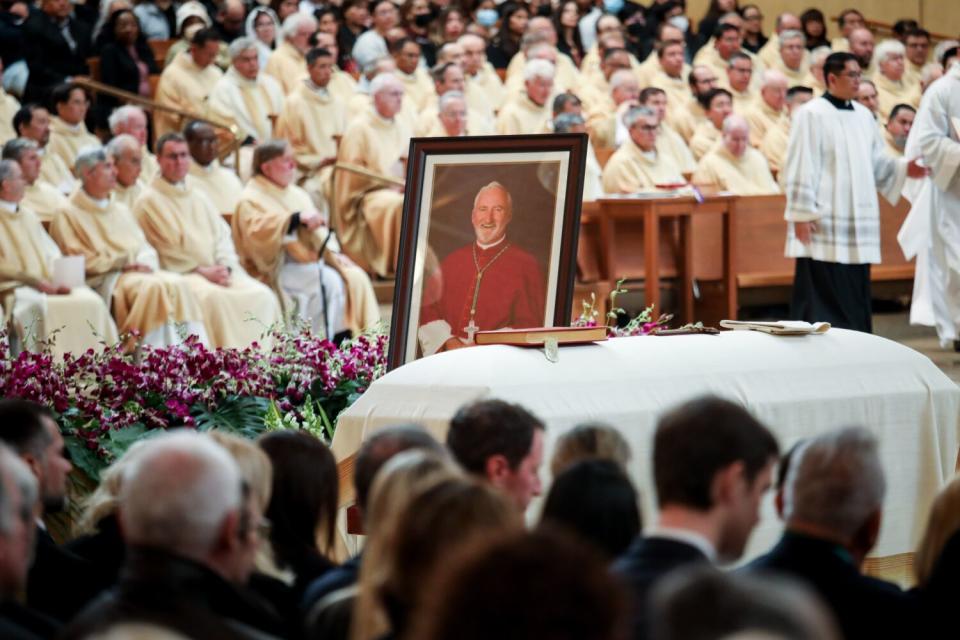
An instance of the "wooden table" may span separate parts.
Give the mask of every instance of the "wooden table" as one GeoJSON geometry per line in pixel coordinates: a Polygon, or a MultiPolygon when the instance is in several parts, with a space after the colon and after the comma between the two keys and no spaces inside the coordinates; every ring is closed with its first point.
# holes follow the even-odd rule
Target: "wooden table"
{"type": "Polygon", "coordinates": [[[692,221],[699,216],[721,216],[722,276],[725,317],[736,317],[736,285],[734,268],[735,238],[732,229],[731,207],[734,196],[710,195],[699,202],[691,196],[640,198],[605,198],[597,200],[593,214],[599,227],[600,244],[599,267],[600,277],[613,282],[620,278],[645,280],[645,303],[661,311],[661,278],[676,275],[680,300],[679,319],[682,323],[694,322],[695,226],[692,221]],[[642,246],[642,262],[636,254],[636,248],[642,246]]]}

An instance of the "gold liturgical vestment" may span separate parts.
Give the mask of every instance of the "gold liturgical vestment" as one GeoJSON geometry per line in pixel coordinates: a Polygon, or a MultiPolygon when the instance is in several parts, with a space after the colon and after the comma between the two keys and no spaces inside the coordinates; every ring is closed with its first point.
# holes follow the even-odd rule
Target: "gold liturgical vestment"
{"type": "Polygon", "coordinates": [[[750,144],[755,147],[760,146],[768,130],[777,127],[789,128],[789,118],[784,110],[776,111],[765,102],[761,96],[748,111],[742,114],[749,124],[750,130],[750,144]]]}
{"type": "Polygon", "coordinates": [[[98,147],[103,145],[99,139],[88,131],[83,122],[72,126],[58,117],[51,117],[50,139],[45,149],[45,154],[58,156],[69,171],[73,169],[79,151],[86,147],[98,147]]]}
{"type": "Polygon", "coordinates": [[[684,174],[692,174],[696,168],[697,162],[683,138],[670,125],[665,122],[661,122],[660,126],[660,130],[657,137],[656,147],[659,154],[671,157],[674,162],[684,174]]]}
{"type": "Polygon", "coordinates": [[[60,213],[51,225],[50,234],[66,254],[84,256],[87,281],[112,307],[114,316],[121,332],[125,333],[135,329],[146,335],[170,323],[202,322],[202,315],[185,278],[178,274],[159,270],[158,254],[149,244],[129,209],[113,199],[97,202],[80,187],[70,198],[69,206],[60,213]],[[145,265],[153,269],[153,273],[123,272],[123,267],[134,263],[145,265]]]}
{"type": "Polygon", "coordinates": [[[263,71],[271,76],[279,82],[285,94],[290,95],[299,85],[301,80],[307,75],[306,60],[304,55],[293,45],[288,40],[283,40],[269,57],[267,64],[263,71]]]}
{"type": "Polygon", "coordinates": [[[217,159],[205,167],[198,164],[195,160],[191,160],[191,164],[189,174],[192,178],[191,185],[202,189],[220,214],[232,214],[235,210],[244,185],[234,172],[223,167],[217,159]]]}
{"type": "Polygon", "coordinates": [[[697,161],[707,154],[722,138],[722,132],[708,119],[700,123],[696,129],[690,143],[689,147],[697,161]]]}
{"type": "MultiPolygon", "coordinates": [[[[164,68],[158,84],[155,99],[160,104],[184,110],[203,116],[208,110],[207,99],[211,91],[224,74],[214,63],[202,68],[196,65],[189,51],[185,51],[175,57],[171,64],[164,68]]],[[[180,132],[186,123],[181,117],[175,114],[159,110],[154,115],[155,135],[156,139],[168,132],[180,132]]]]}
{"type": "Polygon", "coordinates": [[[39,181],[43,181],[52,186],[62,194],[68,194],[72,192],[76,184],[76,180],[71,170],[60,156],[49,152],[48,148],[42,149],[42,157],[39,177],[39,181]]]}
{"type": "MultiPolygon", "coordinates": [[[[6,318],[12,318],[15,331],[27,349],[37,350],[41,341],[53,338],[52,352],[56,355],[67,353],[79,354],[90,348],[96,348],[102,340],[111,345],[117,341],[117,331],[109,311],[100,296],[87,287],[76,287],[67,295],[47,295],[22,282],[6,280],[6,275],[0,278],[0,296],[6,318]]],[[[39,220],[30,210],[23,206],[13,212],[13,204],[0,201],[0,268],[9,274],[22,274],[28,280],[49,280],[52,275],[51,262],[62,255],[58,247],[44,230],[39,220]]]]}
{"type": "Polygon", "coordinates": [[[61,209],[68,205],[68,198],[51,185],[38,178],[33,184],[26,187],[21,205],[32,212],[43,222],[50,222],[61,209]]]}
{"type": "Polygon", "coordinates": [[[142,179],[139,179],[128,187],[123,186],[118,181],[114,189],[112,196],[115,202],[124,206],[132,213],[134,204],[139,196],[142,192],[145,184],[142,179]]]}
{"type": "Polygon", "coordinates": [[[881,120],[881,124],[885,124],[889,118],[891,112],[896,105],[905,104],[918,109],[921,95],[919,85],[907,84],[903,79],[895,82],[878,72],[873,79],[877,90],[878,104],[878,115],[881,120]]]}
{"type": "Polygon", "coordinates": [[[161,268],[184,275],[201,309],[208,337],[212,346],[244,348],[263,334],[268,327],[282,321],[279,303],[274,293],[266,286],[247,275],[240,265],[230,235],[230,229],[210,200],[191,185],[191,177],[185,183],[171,184],[158,175],[137,199],[133,212],[151,245],[158,251],[161,268]],[[222,265],[231,268],[230,283],[225,287],[213,283],[194,271],[199,267],[222,265]]]}
{"type": "Polygon", "coordinates": [[[508,100],[499,113],[496,122],[495,128],[497,135],[535,134],[545,133],[547,124],[552,120],[552,114],[550,101],[541,106],[535,104],[524,92],[521,96],[508,100]]]}
{"type": "MultiPolygon", "coordinates": [[[[244,189],[232,222],[233,237],[244,268],[253,276],[271,286],[275,286],[285,258],[298,263],[316,263],[320,258],[319,250],[329,232],[325,227],[311,233],[302,227],[295,231],[296,238],[288,234],[292,213],[308,211],[314,208],[309,194],[303,189],[292,184],[283,189],[264,176],[253,176],[244,189]]],[[[325,264],[336,270],[346,285],[347,292],[346,325],[356,335],[380,320],[379,308],[369,277],[362,269],[343,260],[337,255],[339,248],[335,237],[328,242],[323,258],[325,264]]]]}
{"type": "Polygon", "coordinates": [[[273,125],[270,116],[278,117],[283,107],[284,93],[278,82],[269,74],[259,74],[255,80],[249,80],[231,66],[213,88],[208,99],[210,111],[219,121],[236,125],[240,131],[240,137],[244,139],[249,136],[262,143],[273,138],[273,125]]]}
{"type": "MultiPolygon", "coordinates": [[[[371,178],[344,170],[338,170],[335,175],[334,186],[335,207],[332,222],[344,252],[363,267],[385,277],[395,274],[403,200],[403,193],[371,178]]],[[[410,133],[399,119],[387,122],[371,108],[350,122],[339,148],[338,161],[359,166],[377,174],[402,178],[404,173],[402,158],[406,158],[410,133]]]]}
{"type": "Polygon", "coordinates": [[[736,195],[767,195],[780,193],[780,189],[773,178],[763,155],[755,149],[748,146],[743,155],[738,158],[732,155],[725,145],[721,144],[708,153],[701,159],[693,178],[693,183],[716,185],[721,191],[728,191],[736,195]]]}
{"type": "Polygon", "coordinates": [[[466,74],[465,81],[465,97],[469,108],[473,109],[478,112],[487,114],[492,118],[494,113],[499,110],[505,98],[505,90],[502,82],[488,61],[474,76],[466,74]]]}
{"type": "Polygon", "coordinates": [[[644,153],[631,139],[624,142],[610,158],[604,168],[602,180],[604,192],[612,194],[620,193],[625,194],[640,192],[657,192],[656,184],[676,184],[685,182],[680,169],[670,157],[656,152],[644,153]]]}

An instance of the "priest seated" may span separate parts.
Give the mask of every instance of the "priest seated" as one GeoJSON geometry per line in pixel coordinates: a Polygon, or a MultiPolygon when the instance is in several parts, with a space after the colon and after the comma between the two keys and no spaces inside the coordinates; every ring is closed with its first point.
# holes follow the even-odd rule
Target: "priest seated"
{"type": "Polygon", "coordinates": [[[107,307],[99,296],[86,286],[72,288],[53,282],[53,263],[63,256],[56,244],[44,230],[38,217],[21,203],[26,184],[19,164],[11,159],[0,160],[0,273],[0,301],[5,317],[13,327],[11,338],[26,349],[38,350],[48,343],[54,356],[69,353],[78,355],[105,342],[111,344],[117,342],[117,330],[107,307]]]}
{"type": "Polygon", "coordinates": [[[691,71],[684,62],[685,48],[683,42],[665,42],[656,51],[659,69],[650,77],[649,86],[661,89],[666,92],[672,111],[678,111],[684,108],[689,102],[691,98],[691,87],[689,80],[691,71]]]}
{"type": "Polygon", "coordinates": [[[402,37],[389,43],[389,51],[396,64],[396,76],[405,87],[405,98],[411,102],[415,107],[419,111],[428,107],[435,97],[432,78],[425,68],[421,67],[421,46],[414,40],[406,37],[402,37]]]}
{"type": "Polygon", "coordinates": [[[242,140],[265,141],[273,137],[273,118],[277,117],[283,108],[284,92],[279,83],[270,75],[261,73],[256,42],[253,37],[241,37],[233,41],[228,48],[231,65],[210,92],[209,99],[210,113],[222,122],[235,125],[239,130],[238,137],[242,140]]]}
{"type": "Polygon", "coordinates": [[[722,126],[722,144],[713,148],[700,161],[692,181],[696,184],[711,185],[722,191],[730,192],[736,195],[769,195],[781,192],[769,169],[767,161],[761,153],[749,144],[749,125],[742,116],[732,114],[725,119],[722,126]]]}
{"type": "Polygon", "coordinates": [[[124,134],[130,135],[140,143],[140,155],[142,163],[142,170],[139,179],[144,183],[148,183],[155,177],[159,169],[156,158],[147,148],[148,124],[146,115],[141,108],[133,105],[124,105],[114,110],[108,118],[108,125],[112,135],[117,136],[124,134]]]}
{"type": "Polygon", "coordinates": [[[649,108],[655,112],[658,118],[659,126],[657,134],[657,146],[658,152],[671,157],[683,174],[692,174],[696,168],[696,160],[683,138],[665,119],[669,108],[669,96],[664,90],[654,87],[648,87],[639,93],[639,104],[649,108]]]}
{"type": "Polygon", "coordinates": [[[698,125],[690,142],[690,148],[695,158],[700,159],[720,141],[723,122],[733,111],[732,96],[727,90],[718,88],[709,91],[700,98],[701,105],[706,113],[706,119],[698,125]]]}
{"type": "Polygon", "coordinates": [[[496,123],[496,132],[501,135],[530,134],[545,133],[552,114],[549,100],[554,88],[555,66],[544,60],[534,59],[529,61],[523,71],[524,83],[524,93],[516,98],[510,97],[498,115],[496,123]]]}
{"type": "Polygon", "coordinates": [[[814,98],[814,92],[811,88],[803,86],[794,86],[787,91],[786,104],[788,117],[776,126],[767,129],[759,148],[767,160],[772,172],[778,173],[784,165],[786,154],[789,144],[790,130],[793,117],[799,107],[814,98]]]}
{"type": "Polygon", "coordinates": [[[606,193],[617,194],[628,194],[642,192],[654,192],[658,190],[658,185],[686,183],[680,169],[671,157],[660,153],[657,148],[658,126],[658,116],[654,111],[646,107],[636,107],[625,114],[624,121],[629,133],[629,139],[611,156],[603,170],[603,188],[606,193]]]}
{"type": "Polygon", "coordinates": [[[593,107],[587,111],[586,120],[592,143],[599,148],[611,151],[619,147],[628,136],[627,130],[622,121],[623,115],[631,108],[638,106],[640,88],[634,72],[629,69],[621,69],[613,73],[609,81],[611,88],[610,101],[593,107]]]}
{"type": "Polygon", "coordinates": [[[544,324],[545,282],[537,260],[506,235],[512,216],[512,197],[504,186],[494,181],[482,187],[476,195],[471,215],[475,238],[473,242],[450,253],[433,273],[426,273],[418,336],[419,343],[423,356],[474,344],[474,334],[480,330],[539,327],[544,324]]]}
{"type": "MultiPolygon", "coordinates": [[[[346,102],[355,92],[357,84],[352,75],[340,69],[336,64],[339,54],[339,48],[335,35],[321,31],[317,31],[314,36],[315,44],[314,49],[325,49],[333,59],[334,63],[331,69],[331,78],[327,87],[334,99],[342,104],[346,102]]],[[[308,73],[312,65],[309,59],[305,59],[308,73]]],[[[304,58],[309,58],[309,49],[304,58]]],[[[287,93],[288,99],[293,94],[287,93]]]]}
{"type": "MultiPolygon", "coordinates": [[[[436,96],[443,96],[448,93],[453,92],[460,93],[463,97],[466,86],[464,73],[460,65],[448,62],[436,66],[431,72],[434,80],[434,90],[436,96]]],[[[416,135],[424,137],[430,137],[447,134],[441,133],[437,124],[440,108],[439,102],[432,99],[430,104],[421,111],[417,124],[416,135]]],[[[488,135],[493,133],[493,120],[482,113],[467,108],[466,121],[463,135],[488,135]]]]}
{"type": "Polygon", "coordinates": [[[134,205],[134,214],[148,241],[158,252],[160,265],[163,269],[184,275],[200,307],[211,346],[244,348],[260,338],[269,327],[280,324],[282,318],[278,299],[267,286],[250,277],[241,266],[232,241],[230,229],[213,203],[201,192],[193,187],[188,177],[191,159],[186,141],[180,134],[172,133],[161,137],[155,145],[161,172],[145,189],[134,205]]]}
{"type": "Polygon", "coordinates": [[[731,93],[733,101],[733,108],[735,112],[742,113],[752,105],[756,98],[756,92],[752,90],[753,60],[744,53],[738,51],[729,58],[725,86],[731,93]]]}
{"type": "MultiPolygon", "coordinates": [[[[69,194],[72,190],[75,182],[72,172],[60,157],[47,151],[51,133],[50,115],[47,109],[36,104],[27,103],[14,116],[13,125],[19,137],[35,141],[41,160],[39,172],[39,181],[49,185],[62,194],[69,194]]],[[[37,215],[52,217],[52,211],[48,214],[37,209],[37,215]]]]}
{"type": "Polygon", "coordinates": [[[105,149],[107,154],[112,161],[116,170],[117,179],[112,195],[115,201],[132,211],[133,204],[142,192],[144,183],[142,179],[142,148],[139,142],[133,136],[126,134],[120,134],[111,139],[105,149]]]}
{"type": "Polygon", "coordinates": [[[771,67],[784,74],[790,87],[803,85],[809,73],[809,55],[806,48],[806,38],[801,30],[787,30],[779,35],[779,54],[771,67]]]}
{"type": "Polygon", "coordinates": [[[58,190],[41,179],[42,161],[41,150],[35,141],[27,138],[16,138],[7,142],[3,148],[2,158],[12,160],[19,164],[26,184],[22,205],[29,210],[43,222],[50,222],[55,216],[67,203],[67,198],[58,190]]]}
{"type": "MultiPolygon", "coordinates": [[[[180,53],[163,70],[157,88],[155,99],[158,104],[193,113],[204,114],[207,108],[207,100],[211,91],[224,74],[215,63],[220,48],[220,37],[215,30],[208,28],[201,28],[192,36],[189,49],[180,53]]],[[[179,132],[185,124],[184,117],[169,111],[157,110],[154,116],[154,135],[158,137],[170,132],[179,132]]]]}
{"type": "Polygon", "coordinates": [[[183,134],[189,148],[191,159],[189,175],[191,184],[199,188],[215,206],[220,214],[232,214],[236,208],[244,185],[235,172],[222,166],[218,160],[219,140],[213,127],[204,121],[192,121],[186,127],[183,134]]]}
{"type": "Polygon", "coordinates": [[[883,137],[889,154],[895,157],[903,157],[905,146],[917,112],[911,105],[899,104],[892,109],[890,117],[884,129],[883,137]]]}
{"type": "Polygon", "coordinates": [[[441,96],[438,101],[439,107],[439,112],[431,128],[421,134],[427,137],[460,137],[469,135],[468,127],[469,123],[468,111],[464,95],[456,91],[449,91],[441,96]]]}
{"type": "Polygon", "coordinates": [[[99,293],[112,311],[122,335],[137,331],[146,345],[165,346],[182,342],[181,335],[198,335],[205,344],[206,336],[200,309],[185,278],[177,274],[160,270],[157,252],[149,244],[129,209],[110,195],[116,184],[117,172],[112,158],[100,146],[82,149],[76,160],[76,170],[81,183],[70,199],[69,206],[54,219],[49,232],[65,254],[83,256],[87,284],[99,293]]]}
{"type": "MultiPolygon", "coordinates": [[[[84,89],[71,83],[65,83],[54,88],[50,98],[57,114],[51,119],[49,144],[45,147],[45,153],[57,156],[68,170],[73,171],[75,159],[80,149],[93,145],[99,145],[100,141],[86,127],[85,121],[90,104],[89,97],[84,89]]],[[[72,180],[73,175],[61,177],[56,183],[64,183],[72,180]]]]}
{"type": "MultiPolygon", "coordinates": [[[[706,120],[706,114],[700,102],[701,96],[718,86],[718,77],[708,66],[697,65],[692,68],[687,81],[690,91],[685,101],[668,110],[667,115],[668,123],[689,143],[700,123],[706,120]]],[[[666,91],[670,91],[665,87],[661,86],[666,91]]]]}
{"type": "Polygon", "coordinates": [[[295,90],[306,73],[305,64],[305,55],[311,47],[310,40],[318,30],[318,24],[314,16],[304,13],[295,12],[283,19],[282,32],[282,39],[270,57],[264,71],[280,83],[284,92],[287,96],[295,90]]]}
{"type": "Polygon", "coordinates": [[[493,122],[495,112],[499,110],[505,98],[505,90],[502,82],[489,62],[486,53],[486,41],[476,34],[466,33],[458,39],[457,44],[462,48],[464,53],[462,64],[466,83],[465,94],[469,108],[480,114],[490,122],[493,122]]]}
{"type": "Polygon", "coordinates": [[[906,104],[918,109],[920,98],[920,89],[918,84],[911,84],[905,81],[906,49],[900,41],[889,39],[881,42],[877,47],[874,54],[874,59],[877,65],[877,71],[873,78],[876,87],[878,99],[878,114],[882,123],[889,119],[894,106],[901,104],[906,104]]]}
{"type": "Polygon", "coordinates": [[[768,131],[778,127],[789,127],[788,117],[785,111],[785,106],[788,87],[788,81],[782,73],[774,70],[767,70],[762,77],[759,98],[749,110],[739,114],[746,118],[750,126],[751,134],[751,144],[756,147],[760,146],[768,131]]]}
{"type": "Polygon", "coordinates": [[[405,176],[405,164],[411,132],[397,116],[401,111],[404,92],[401,84],[391,73],[381,73],[370,82],[371,105],[355,118],[347,127],[338,152],[338,162],[357,167],[371,175],[367,175],[344,168],[337,170],[334,181],[334,208],[332,221],[344,252],[364,269],[383,277],[392,277],[396,268],[403,200],[402,190],[394,186],[391,180],[405,176]]]}
{"type": "Polygon", "coordinates": [[[242,192],[232,223],[234,240],[244,266],[250,274],[279,291],[287,309],[309,324],[315,333],[335,339],[357,334],[379,321],[378,305],[368,275],[339,252],[339,246],[329,230],[325,216],[314,207],[309,195],[294,183],[295,161],[291,146],[285,140],[273,140],[258,146],[254,153],[253,176],[242,192]]]}

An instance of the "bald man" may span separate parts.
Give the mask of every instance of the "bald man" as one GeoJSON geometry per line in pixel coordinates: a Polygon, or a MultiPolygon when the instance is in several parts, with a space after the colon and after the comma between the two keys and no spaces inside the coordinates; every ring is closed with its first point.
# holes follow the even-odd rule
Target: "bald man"
{"type": "Polygon", "coordinates": [[[768,130],[778,127],[789,128],[789,122],[785,110],[786,96],[788,88],[788,81],[782,73],[774,70],[769,70],[763,73],[759,98],[750,109],[743,114],[750,126],[751,138],[751,144],[755,147],[759,147],[768,130]]]}
{"type": "Polygon", "coordinates": [[[713,185],[722,191],[730,192],[736,195],[763,195],[778,194],[780,190],[772,176],[766,160],[760,152],[750,146],[750,130],[746,119],[734,113],[725,119],[722,126],[722,143],[712,149],[700,160],[692,180],[696,184],[713,185]]]}
{"type": "Polygon", "coordinates": [[[468,107],[478,113],[487,114],[492,119],[494,115],[501,107],[505,99],[505,90],[502,82],[486,56],[486,43],[482,38],[474,34],[463,34],[456,43],[462,48],[463,54],[462,65],[466,81],[465,92],[468,107]]]}
{"type": "Polygon", "coordinates": [[[860,27],[852,31],[849,37],[849,51],[857,58],[863,77],[872,77],[876,71],[873,58],[874,54],[875,42],[872,32],[864,27],[860,27]]]}
{"type": "Polygon", "coordinates": [[[555,68],[550,63],[543,60],[535,59],[528,62],[524,72],[524,94],[518,98],[507,102],[499,114],[496,123],[496,132],[501,135],[526,134],[543,133],[547,131],[547,124],[551,119],[552,115],[550,99],[554,89],[555,68]]]}

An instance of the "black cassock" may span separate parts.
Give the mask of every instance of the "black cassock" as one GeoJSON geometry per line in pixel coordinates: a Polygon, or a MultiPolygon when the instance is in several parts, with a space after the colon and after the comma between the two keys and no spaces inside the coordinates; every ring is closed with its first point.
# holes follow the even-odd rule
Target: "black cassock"
{"type": "Polygon", "coordinates": [[[791,305],[791,317],[809,322],[828,322],[834,327],[872,333],[871,287],[870,280],[870,264],[845,264],[820,261],[809,258],[797,258],[796,263],[791,305]]]}

